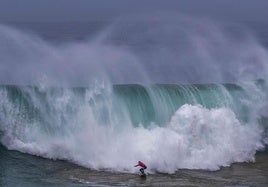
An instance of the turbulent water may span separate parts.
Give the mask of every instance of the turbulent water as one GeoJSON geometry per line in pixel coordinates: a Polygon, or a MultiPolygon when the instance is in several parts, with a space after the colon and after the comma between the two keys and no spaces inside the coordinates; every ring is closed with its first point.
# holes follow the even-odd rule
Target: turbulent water
{"type": "Polygon", "coordinates": [[[264,149],[267,140],[266,125],[260,112],[265,98],[265,82],[261,81],[246,83],[240,85],[230,84],[184,85],[154,85],[150,86],[134,85],[116,85],[108,87],[45,88],[26,86],[1,86],[0,90],[1,100],[1,142],[9,149],[53,159],[64,159],[94,169],[101,169],[125,172],[134,172],[133,164],[138,160],[143,160],[151,167],[147,170],[152,173],[159,172],[173,173],[180,168],[217,170],[222,166],[228,166],[235,162],[243,162],[254,161],[256,152],[264,149]]]}
{"type": "Polygon", "coordinates": [[[266,184],[268,131],[268,99],[267,92],[268,68],[267,64],[268,54],[262,43],[266,44],[268,40],[262,37],[261,42],[244,27],[229,25],[220,25],[204,19],[197,19],[179,15],[163,16],[156,20],[150,16],[120,19],[111,24],[87,24],[79,23],[67,25],[55,24],[34,25],[33,31],[27,24],[8,26],[0,25],[0,166],[4,169],[0,176],[0,183],[12,186],[17,182],[27,186],[44,185],[74,185],[69,180],[87,185],[110,184],[102,181],[113,181],[115,185],[129,185],[144,184],[136,181],[137,168],[133,167],[139,159],[148,165],[147,171],[151,177],[145,185],[192,185],[197,177],[198,184],[208,185],[266,184]],[[25,176],[16,177],[22,168],[29,169],[25,176]],[[243,176],[244,181],[236,182],[238,174],[243,176]],[[252,167],[243,163],[254,163],[257,157],[257,162],[252,167]],[[231,173],[230,179],[226,180],[226,173],[231,173]],[[47,173],[57,173],[53,177],[47,173]],[[129,182],[120,183],[121,179],[129,182]]]}

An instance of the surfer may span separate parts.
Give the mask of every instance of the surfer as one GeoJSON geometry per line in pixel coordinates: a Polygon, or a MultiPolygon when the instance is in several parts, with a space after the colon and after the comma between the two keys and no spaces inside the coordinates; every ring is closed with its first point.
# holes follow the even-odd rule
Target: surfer
{"type": "Polygon", "coordinates": [[[143,162],[139,161],[138,162],[137,166],[136,164],[135,167],[140,166],[140,168],[141,166],[140,171],[143,176],[145,174],[144,171],[147,167],[143,162]]]}

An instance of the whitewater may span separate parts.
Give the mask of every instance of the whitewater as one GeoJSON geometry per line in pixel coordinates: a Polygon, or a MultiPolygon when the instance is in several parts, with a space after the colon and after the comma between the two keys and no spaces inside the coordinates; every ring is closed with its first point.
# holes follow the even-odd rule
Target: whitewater
{"type": "Polygon", "coordinates": [[[136,172],[135,164],[139,159],[148,164],[148,173],[174,173],[181,169],[201,169],[214,171],[237,162],[254,162],[257,151],[265,151],[268,143],[267,119],[268,115],[267,93],[267,50],[250,34],[246,32],[233,33],[219,25],[203,19],[203,24],[192,18],[181,17],[171,23],[163,21],[135,22],[128,24],[119,21],[108,26],[97,35],[82,42],[73,42],[51,43],[34,34],[4,25],[0,25],[0,59],[1,63],[0,76],[0,141],[7,149],[55,160],[65,160],[93,170],[132,173],[136,172]]]}
{"type": "Polygon", "coordinates": [[[170,85],[156,85],[149,87],[138,85],[119,85],[109,89],[105,88],[43,88],[28,86],[1,86],[0,92],[1,98],[1,129],[2,133],[1,142],[11,150],[18,150],[22,152],[53,159],[64,159],[97,170],[107,170],[125,172],[135,172],[133,165],[137,160],[143,160],[151,167],[147,170],[152,173],[159,172],[173,173],[180,168],[217,170],[222,166],[228,166],[232,163],[254,161],[256,151],[264,149],[266,134],[264,134],[264,126],[258,123],[260,116],[254,113],[259,109],[254,108],[263,102],[262,85],[252,83],[243,86],[231,85],[192,85],[188,86],[170,85]]]}

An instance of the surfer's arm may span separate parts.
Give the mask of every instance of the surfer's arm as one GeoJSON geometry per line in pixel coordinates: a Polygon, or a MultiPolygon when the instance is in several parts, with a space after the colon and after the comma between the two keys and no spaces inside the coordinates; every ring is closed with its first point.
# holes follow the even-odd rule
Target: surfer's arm
{"type": "Polygon", "coordinates": [[[139,166],[139,164],[138,164],[133,167],[135,167],[139,166]]]}

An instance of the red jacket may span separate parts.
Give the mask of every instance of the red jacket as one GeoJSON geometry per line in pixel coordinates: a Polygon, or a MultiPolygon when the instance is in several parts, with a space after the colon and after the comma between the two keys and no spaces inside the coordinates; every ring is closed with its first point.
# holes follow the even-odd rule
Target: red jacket
{"type": "Polygon", "coordinates": [[[148,167],[142,162],[140,160],[138,163],[139,166],[145,169],[148,167]]]}

